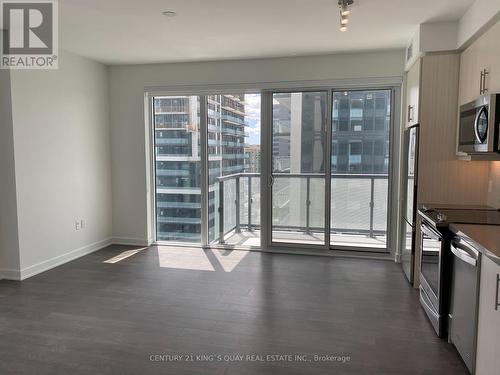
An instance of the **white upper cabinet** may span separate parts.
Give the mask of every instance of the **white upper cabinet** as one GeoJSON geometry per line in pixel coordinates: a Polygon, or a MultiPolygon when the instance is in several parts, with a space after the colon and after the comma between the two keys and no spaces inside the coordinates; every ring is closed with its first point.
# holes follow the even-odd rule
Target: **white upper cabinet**
{"type": "Polygon", "coordinates": [[[420,89],[421,67],[421,61],[419,58],[410,69],[407,73],[406,80],[406,110],[405,114],[406,118],[406,124],[411,125],[415,124],[419,122],[419,95],[420,89]]]}
{"type": "Polygon", "coordinates": [[[479,46],[480,68],[485,69],[488,73],[485,78],[484,83],[485,94],[500,93],[500,21],[485,33],[483,37],[478,40],[479,46]]]}
{"type": "Polygon", "coordinates": [[[459,104],[461,105],[474,100],[480,95],[485,94],[500,93],[500,22],[498,22],[493,26],[484,34],[463,52],[461,58],[459,96],[459,104]]]}
{"type": "Polygon", "coordinates": [[[477,54],[478,46],[477,44],[473,44],[461,54],[460,65],[459,95],[459,104],[462,105],[473,100],[480,95],[480,69],[478,63],[478,58],[477,54]]]}

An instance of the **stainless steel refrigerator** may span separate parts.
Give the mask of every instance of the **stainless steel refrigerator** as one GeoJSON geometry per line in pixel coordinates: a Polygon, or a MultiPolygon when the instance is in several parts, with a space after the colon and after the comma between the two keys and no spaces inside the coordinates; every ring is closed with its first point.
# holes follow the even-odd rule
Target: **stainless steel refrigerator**
{"type": "Polygon", "coordinates": [[[413,283],[413,276],[415,257],[416,225],[417,205],[418,163],[419,135],[419,124],[408,127],[405,133],[405,154],[406,162],[404,172],[404,191],[402,220],[403,234],[401,244],[401,258],[402,268],[406,277],[410,283],[413,283]]]}

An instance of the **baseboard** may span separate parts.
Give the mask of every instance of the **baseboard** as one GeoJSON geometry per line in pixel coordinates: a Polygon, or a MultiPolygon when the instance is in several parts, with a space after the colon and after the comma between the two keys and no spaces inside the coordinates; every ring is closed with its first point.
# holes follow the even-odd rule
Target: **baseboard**
{"type": "Polygon", "coordinates": [[[112,244],[136,246],[149,246],[151,241],[141,238],[115,237],[117,238],[110,238],[88,245],[82,247],[61,255],[22,269],[23,270],[5,269],[0,269],[0,280],[4,279],[7,280],[21,281],[71,261],[106,247],[112,244]]]}
{"type": "Polygon", "coordinates": [[[18,272],[17,278],[4,277],[13,280],[23,280],[61,265],[99,250],[112,244],[112,240],[113,239],[109,238],[104,240],[93,243],[74,250],[62,255],[55,257],[39,263],[25,268],[18,272]]]}
{"type": "Polygon", "coordinates": [[[20,271],[17,270],[3,269],[1,270],[0,271],[0,280],[9,280],[20,281],[20,271]]]}
{"type": "Polygon", "coordinates": [[[142,238],[122,237],[114,237],[112,240],[112,244],[119,245],[141,246],[149,246],[152,242],[151,243],[148,239],[142,238]]]}
{"type": "Polygon", "coordinates": [[[5,269],[1,269],[0,272],[0,280],[9,280],[20,281],[20,271],[18,270],[5,269]]]}

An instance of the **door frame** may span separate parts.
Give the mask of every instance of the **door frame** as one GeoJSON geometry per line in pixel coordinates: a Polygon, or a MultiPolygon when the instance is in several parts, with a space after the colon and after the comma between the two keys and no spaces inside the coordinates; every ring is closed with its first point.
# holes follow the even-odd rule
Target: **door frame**
{"type": "Polygon", "coordinates": [[[262,90],[261,103],[261,153],[262,157],[261,172],[261,243],[264,251],[277,252],[290,252],[302,254],[312,252],[328,254],[332,251],[340,251],[355,254],[387,254],[396,255],[399,240],[398,235],[400,228],[397,218],[399,217],[400,208],[398,203],[399,189],[400,146],[399,127],[401,112],[401,84],[383,84],[355,85],[331,86],[289,87],[285,89],[270,89],[262,90]],[[391,90],[391,118],[389,128],[389,147],[387,224],[386,231],[387,235],[386,248],[382,249],[366,247],[342,246],[334,246],[330,245],[331,225],[331,176],[331,170],[333,94],[340,91],[369,91],[372,90],[391,90]],[[327,140],[325,147],[325,231],[324,236],[325,240],[323,244],[306,244],[272,241],[272,188],[271,184],[272,166],[272,144],[273,128],[272,97],[273,93],[298,92],[321,92],[322,90],[328,92],[327,114],[327,128],[324,133],[327,140]]]}
{"type": "Polygon", "coordinates": [[[307,244],[284,242],[272,242],[272,236],[272,162],[273,113],[272,104],[273,93],[288,93],[299,92],[303,93],[312,92],[325,92],[327,95],[327,115],[325,133],[324,135],[326,140],[323,153],[325,169],[324,173],[325,191],[324,202],[326,208],[330,206],[330,198],[327,194],[330,190],[331,179],[329,179],[331,168],[331,143],[327,139],[331,139],[333,91],[330,87],[308,87],[304,88],[270,89],[262,91],[261,102],[262,106],[261,111],[262,124],[261,129],[261,154],[263,155],[261,159],[261,201],[264,196],[265,205],[262,205],[261,212],[261,243],[268,250],[281,250],[296,251],[297,248],[316,251],[329,251],[327,244],[330,242],[330,209],[325,209],[324,218],[324,244],[307,244]]]}

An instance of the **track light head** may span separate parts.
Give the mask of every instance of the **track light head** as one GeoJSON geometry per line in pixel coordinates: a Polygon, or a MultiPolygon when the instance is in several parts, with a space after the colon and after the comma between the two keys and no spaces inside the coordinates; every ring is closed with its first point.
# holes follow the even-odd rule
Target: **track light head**
{"type": "Polygon", "coordinates": [[[348,16],[350,15],[351,11],[349,7],[354,3],[354,0],[338,0],[338,4],[340,11],[340,31],[343,32],[347,31],[347,25],[349,22],[348,16]]]}

